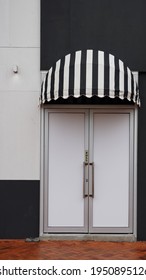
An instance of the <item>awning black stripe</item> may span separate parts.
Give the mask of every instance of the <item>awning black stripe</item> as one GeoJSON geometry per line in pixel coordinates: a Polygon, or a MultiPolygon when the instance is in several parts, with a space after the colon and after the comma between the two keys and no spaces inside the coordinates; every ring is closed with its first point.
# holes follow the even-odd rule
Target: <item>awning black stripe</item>
{"type": "Polygon", "coordinates": [[[75,59],[75,53],[72,53],[70,58],[70,62],[69,75],[69,96],[73,96],[74,94],[74,73],[75,59]]]}
{"type": "Polygon", "coordinates": [[[44,90],[44,98],[46,101],[47,97],[47,86],[48,78],[48,74],[47,72],[46,76],[44,90]]]}
{"type": "Polygon", "coordinates": [[[109,55],[106,53],[104,53],[104,94],[105,96],[109,96],[109,55]]]}
{"type": "Polygon", "coordinates": [[[60,66],[59,77],[59,97],[63,97],[63,93],[64,79],[64,71],[65,57],[62,59],[61,60],[60,66]]]}
{"type": "Polygon", "coordinates": [[[134,94],[134,77],[132,73],[131,74],[131,100],[133,100],[134,94]]]}
{"type": "Polygon", "coordinates": [[[115,56],[115,95],[118,96],[119,96],[119,70],[120,72],[119,67],[119,61],[115,56]]]}
{"type": "Polygon", "coordinates": [[[95,51],[93,53],[93,62],[92,77],[92,95],[98,95],[98,53],[99,52],[95,51]]]}
{"type": "Polygon", "coordinates": [[[126,98],[128,93],[128,75],[127,68],[124,64],[124,98],[126,98]]]}
{"type": "Polygon", "coordinates": [[[85,50],[82,51],[81,60],[81,68],[80,83],[80,95],[86,95],[86,57],[87,55],[85,50]]]}
{"type": "Polygon", "coordinates": [[[55,80],[55,74],[56,64],[55,64],[52,69],[51,79],[51,83],[50,96],[51,99],[54,99],[54,88],[55,84],[54,86],[55,80]]]}

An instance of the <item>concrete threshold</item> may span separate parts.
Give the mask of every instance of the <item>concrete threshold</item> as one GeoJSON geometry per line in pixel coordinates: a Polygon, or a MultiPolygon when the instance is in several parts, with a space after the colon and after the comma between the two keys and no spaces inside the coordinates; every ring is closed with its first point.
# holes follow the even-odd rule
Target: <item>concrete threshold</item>
{"type": "Polygon", "coordinates": [[[82,241],[82,240],[86,241],[88,240],[95,241],[99,241],[116,242],[135,242],[136,240],[136,236],[135,238],[134,234],[42,234],[44,235],[40,236],[40,240],[62,240],[60,241],[67,240],[77,240],[82,241]]]}

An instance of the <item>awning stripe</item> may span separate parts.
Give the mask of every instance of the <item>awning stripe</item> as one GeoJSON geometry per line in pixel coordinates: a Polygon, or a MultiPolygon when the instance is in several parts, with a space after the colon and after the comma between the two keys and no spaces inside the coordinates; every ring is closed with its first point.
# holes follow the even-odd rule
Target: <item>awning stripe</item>
{"type": "Polygon", "coordinates": [[[120,71],[119,66],[119,61],[115,56],[115,96],[119,97],[119,91],[120,93],[119,84],[120,71]]]}
{"type": "Polygon", "coordinates": [[[74,76],[75,62],[75,53],[72,53],[70,58],[70,62],[69,77],[69,96],[74,96],[74,76]]]}
{"type": "Polygon", "coordinates": [[[122,99],[124,99],[124,65],[122,61],[120,59],[119,61],[119,68],[120,72],[118,73],[120,73],[119,80],[119,85],[120,93],[119,97],[122,99]]]}
{"type": "Polygon", "coordinates": [[[47,89],[48,77],[49,73],[47,73],[45,79],[44,88],[43,86],[44,92],[44,100],[46,100],[47,96],[47,89]]]}
{"type": "Polygon", "coordinates": [[[81,62],[81,69],[80,84],[80,95],[86,95],[86,51],[84,50],[82,51],[81,62]]]}
{"type": "Polygon", "coordinates": [[[89,50],[87,53],[86,66],[86,94],[88,94],[88,97],[92,97],[92,74],[93,66],[92,68],[93,62],[93,50],[89,50]]]}
{"type": "Polygon", "coordinates": [[[98,54],[98,96],[102,98],[103,96],[104,98],[104,53],[103,51],[99,51],[98,54]]]}
{"type": "Polygon", "coordinates": [[[127,68],[124,64],[124,98],[127,98],[128,92],[128,75],[127,68]]]}
{"type": "Polygon", "coordinates": [[[127,68],[128,78],[128,91],[127,98],[130,102],[131,94],[130,95],[131,92],[131,72],[129,68],[127,68]]]}
{"type": "Polygon", "coordinates": [[[93,63],[92,68],[93,66],[92,71],[92,95],[98,95],[98,53],[97,51],[95,52],[94,50],[93,55],[93,63]]]}
{"type": "Polygon", "coordinates": [[[75,66],[74,81],[74,85],[75,91],[74,93],[76,97],[79,97],[80,95],[80,82],[81,66],[81,51],[77,51],[79,52],[76,52],[75,61],[75,66]]]}
{"type": "Polygon", "coordinates": [[[115,98],[115,58],[114,56],[110,54],[109,57],[109,64],[111,65],[110,69],[109,78],[109,95],[111,98],[115,98]]]}
{"type": "MultiPolygon", "coordinates": [[[[133,97],[133,101],[136,102],[137,98],[137,94],[136,93],[133,97]]],[[[134,92],[137,92],[137,86],[135,82],[134,85],[134,92]]]]}
{"type": "Polygon", "coordinates": [[[61,97],[65,99],[71,96],[77,98],[83,95],[89,98],[93,96],[97,96],[102,98],[106,96],[110,98],[118,97],[121,99],[126,99],[134,102],[140,105],[138,86],[134,78],[132,73],[128,67],[120,60],[111,54],[108,54],[102,51],[88,50],[82,50],[69,54],[64,57],[56,62],[50,69],[47,73],[44,79],[42,86],[41,100],[43,104],[52,100],[52,99],[56,100],[61,97]]]}
{"type": "Polygon", "coordinates": [[[54,95],[55,95],[54,98],[55,100],[59,98],[59,83],[60,69],[61,60],[59,60],[59,62],[58,60],[56,64],[55,75],[55,80],[54,95]]]}
{"type": "Polygon", "coordinates": [[[104,53],[104,96],[109,96],[109,85],[110,87],[109,82],[110,69],[109,66],[109,55],[106,53],[104,53]]]}
{"type": "Polygon", "coordinates": [[[55,74],[56,64],[55,64],[52,69],[51,78],[51,91],[49,92],[48,90],[50,89],[47,89],[47,96],[51,95],[50,96],[50,100],[53,99],[55,99],[54,92],[54,88],[55,74]]]}
{"type": "Polygon", "coordinates": [[[48,96],[48,91],[50,93],[51,91],[51,82],[52,70],[52,66],[51,68],[47,74],[49,75],[47,76],[46,74],[47,78],[47,87],[46,91],[47,95],[47,100],[50,96],[50,94],[48,96]]]}
{"type": "Polygon", "coordinates": [[[63,89],[64,85],[63,87],[64,77],[64,72],[65,58],[61,59],[60,67],[59,76],[59,97],[63,97],[63,89]]]}
{"type": "Polygon", "coordinates": [[[69,94],[69,72],[70,58],[70,54],[66,56],[65,57],[65,62],[64,69],[65,75],[62,76],[64,76],[63,85],[63,96],[65,99],[68,98],[69,94]]]}
{"type": "Polygon", "coordinates": [[[131,89],[132,87],[131,94],[131,100],[133,100],[134,96],[134,77],[132,73],[131,74],[131,89]]]}

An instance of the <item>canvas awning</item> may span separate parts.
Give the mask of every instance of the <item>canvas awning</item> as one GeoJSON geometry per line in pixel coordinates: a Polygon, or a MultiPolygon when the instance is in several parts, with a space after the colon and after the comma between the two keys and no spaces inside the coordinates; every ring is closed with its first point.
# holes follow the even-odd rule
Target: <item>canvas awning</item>
{"type": "Polygon", "coordinates": [[[78,98],[81,96],[85,96],[90,99],[93,95],[101,98],[105,97],[114,98],[118,98],[122,100],[127,99],[128,101],[132,101],[138,105],[140,105],[139,93],[138,86],[134,78],[133,74],[130,70],[122,61],[111,54],[108,54],[102,51],[90,50],[81,50],[67,55],[56,62],[50,69],[47,73],[42,84],[41,103],[47,103],[52,100],[56,100],[60,98],[66,99],[73,95],[74,98],[78,98]]]}

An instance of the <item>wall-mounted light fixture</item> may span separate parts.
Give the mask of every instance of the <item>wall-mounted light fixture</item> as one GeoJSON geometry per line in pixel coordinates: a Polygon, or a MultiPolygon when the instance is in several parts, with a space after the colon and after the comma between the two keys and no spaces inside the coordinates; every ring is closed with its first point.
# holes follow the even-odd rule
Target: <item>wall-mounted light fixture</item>
{"type": "Polygon", "coordinates": [[[13,73],[17,74],[18,72],[18,67],[19,66],[15,65],[13,67],[13,73]]]}

